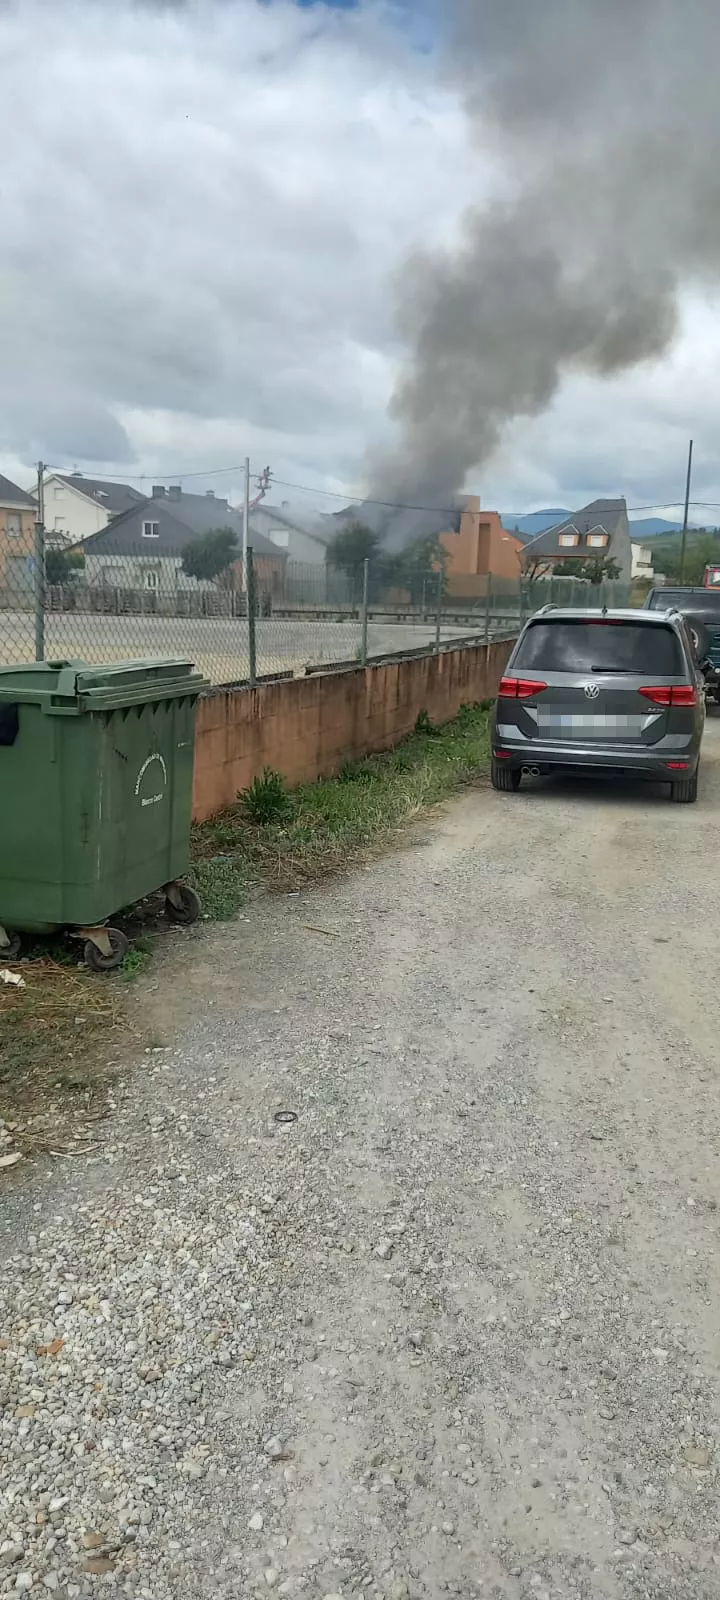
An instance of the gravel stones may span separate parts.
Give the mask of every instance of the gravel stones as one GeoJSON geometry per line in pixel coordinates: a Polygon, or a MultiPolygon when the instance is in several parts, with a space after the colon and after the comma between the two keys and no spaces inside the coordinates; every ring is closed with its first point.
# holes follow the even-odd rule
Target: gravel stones
{"type": "Polygon", "coordinates": [[[715,1343],[716,1151],[720,1129],[712,1032],[694,1039],[690,1065],[677,1044],[700,979],[711,984],[694,931],[705,878],[672,809],[654,808],[650,854],[641,810],[622,809],[622,873],[606,845],[615,799],[519,799],[521,828],[507,829],[507,806],[473,792],[413,850],[304,898],[301,921],[323,926],[329,895],[341,937],[319,953],[284,902],[257,902],[251,924],[204,931],[189,970],[182,945],[162,958],[173,1005],[192,988],[194,1017],[171,1054],[148,1058],[129,1080],[98,1156],[70,1163],[26,1164],[3,1188],[0,1355],[0,1597],[9,1600],[20,1576],[59,1600],[258,1600],[267,1592],[302,1600],[435,1600],[439,1597],[578,1600],[611,1593],[618,1600],[715,1600],[719,1415],[715,1343]],[[671,972],[653,944],[642,1001],[631,979],[658,915],[657,894],[678,922],[671,972]],[[278,1130],[272,1112],[284,1104],[299,1108],[293,1130],[278,1130]],[[588,1141],[588,1128],[607,1130],[604,1144],[588,1141]],[[667,844],[677,870],[667,890],[667,844]],[[381,890],[388,916],[372,916],[381,890]],[[613,1014],[595,998],[613,991],[613,1014]]]}

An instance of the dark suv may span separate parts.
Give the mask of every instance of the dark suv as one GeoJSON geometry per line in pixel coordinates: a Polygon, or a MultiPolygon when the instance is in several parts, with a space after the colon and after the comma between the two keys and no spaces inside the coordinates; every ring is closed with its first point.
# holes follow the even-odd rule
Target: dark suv
{"type": "Polygon", "coordinates": [[[705,713],[704,695],[690,635],[682,615],[672,610],[580,611],[547,606],[530,620],[519,637],[499,689],[492,729],[492,783],[497,790],[510,791],[519,787],[523,774],[537,776],[553,772],[625,775],[669,783],[672,800],[692,804],[697,798],[698,768],[705,713]]]}
{"type": "Polygon", "coordinates": [[[648,610],[664,610],[670,607],[680,612],[684,617],[691,635],[697,660],[704,678],[707,698],[720,704],[720,590],[695,587],[650,589],[645,604],[648,610]]]}

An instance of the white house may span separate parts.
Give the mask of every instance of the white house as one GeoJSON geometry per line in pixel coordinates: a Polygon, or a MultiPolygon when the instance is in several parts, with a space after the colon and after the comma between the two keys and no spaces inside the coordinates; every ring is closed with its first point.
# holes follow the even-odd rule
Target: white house
{"type": "Polygon", "coordinates": [[[114,518],[123,514],[143,500],[144,496],[131,486],[89,478],[79,472],[69,475],[49,472],[44,479],[45,505],[44,515],[46,534],[49,539],[67,539],[73,543],[83,542],[92,535],[105,529],[114,518]]]}
{"type": "Polygon", "coordinates": [[[251,534],[259,533],[285,554],[291,562],[320,565],[325,563],[328,543],[338,530],[332,518],[319,513],[297,512],[284,502],[280,508],[263,502],[251,512],[250,521],[251,534]]]}
{"type": "Polygon", "coordinates": [[[632,551],[632,580],[648,579],[651,583],[654,579],[653,552],[650,546],[633,542],[631,547],[632,551]]]}

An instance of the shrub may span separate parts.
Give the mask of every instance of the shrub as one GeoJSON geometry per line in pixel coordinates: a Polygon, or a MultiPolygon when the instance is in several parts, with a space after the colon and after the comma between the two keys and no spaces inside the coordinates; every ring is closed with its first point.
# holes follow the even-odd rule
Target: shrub
{"type": "Polygon", "coordinates": [[[266,825],[283,819],[289,813],[290,801],[283,776],[267,767],[240,796],[240,802],[247,817],[258,826],[266,825]]]}

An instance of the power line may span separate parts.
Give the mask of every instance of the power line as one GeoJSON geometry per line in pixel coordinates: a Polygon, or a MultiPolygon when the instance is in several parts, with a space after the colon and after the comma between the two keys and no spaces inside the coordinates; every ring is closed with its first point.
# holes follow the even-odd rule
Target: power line
{"type": "MultiPolygon", "coordinates": [[[[629,513],[634,514],[645,511],[657,511],[678,509],[682,506],[683,502],[665,502],[649,505],[628,507],[629,513]]],[[[694,509],[720,509],[720,502],[689,501],[689,506],[694,509]]]]}
{"type": "MultiPolygon", "coordinates": [[[[354,504],[370,503],[384,509],[418,511],[434,511],[444,515],[456,515],[461,506],[447,507],[443,506],[378,500],[349,491],[343,492],[325,490],[316,486],[300,484],[277,478],[272,475],[272,484],[297,491],[354,504]]],[[[189,472],[184,470],[157,469],[150,473],[129,472],[125,474],[103,472],[100,481],[125,482],[129,478],[142,482],[175,481],[181,482],[187,479],[208,478],[237,472],[244,476],[245,462],[229,466],[189,472]]],[[[46,471],[58,472],[61,476],[80,478],[90,475],[53,464],[46,464],[46,471]]]]}
{"type": "MultiPolygon", "coordinates": [[[[158,469],[149,473],[139,473],[131,470],[125,473],[102,472],[99,481],[115,481],[124,483],[129,478],[140,481],[177,480],[193,478],[205,478],[237,472],[244,474],[244,463],[239,463],[231,466],[197,471],[158,469]]],[[[67,477],[79,478],[95,476],[82,471],[73,470],[56,464],[45,463],[45,470],[67,477]]]]}
{"type": "MultiPolygon", "coordinates": [[[[451,516],[455,516],[461,507],[458,503],[451,507],[407,502],[379,500],[349,491],[332,491],[313,486],[273,477],[271,485],[338,501],[346,505],[352,504],[361,505],[367,503],[382,509],[418,512],[431,512],[451,516]]],[[[101,473],[101,481],[126,482],[128,478],[141,482],[178,481],[204,479],[237,473],[244,476],[245,466],[244,461],[227,466],[189,471],[174,469],[156,469],[152,472],[142,473],[131,471],[125,474],[106,472],[101,473]]],[[[628,507],[629,514],[635,515],[642,512],[663,511],[679,509],[683,502],[661,502],[628,507]]],[[[68,477],[81,478],[92,475],[55,464],[45,464],[45,470],[68,477]]],[[[691,509],[720,509],[720,502],[699,501],[689,501],[691,509]]],[[[526,512],[521,517],[536,515],[542,512],[526,512]]]]}
{"type": "Polygon", "coordinates": [[[453,516],[462,508],[459,503],[451,507],[439,505],[420,505],[412,503],[379,500],[371,496],[360,496],[355,494],[330,491],[290,482],[273,477],[273,485],[319,495],[343,501],[345,503],[369,504],[384,509],[406,510],[419,512],[430,511],[444,515],[453,516]]]}

